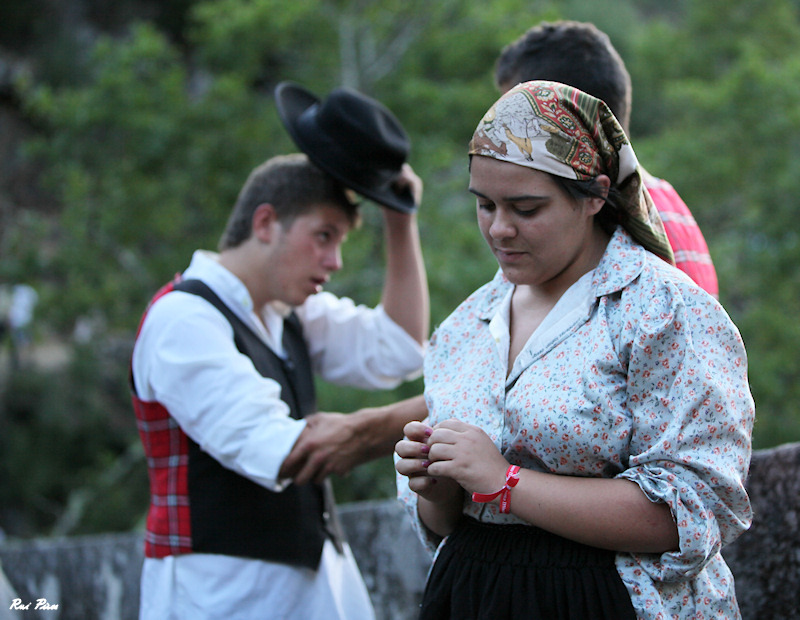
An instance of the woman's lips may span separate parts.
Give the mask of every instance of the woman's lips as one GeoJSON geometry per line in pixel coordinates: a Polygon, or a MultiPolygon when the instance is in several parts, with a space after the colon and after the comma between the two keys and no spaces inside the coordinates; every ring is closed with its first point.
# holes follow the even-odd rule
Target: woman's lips
{"type": "Polygon", "coordinates": [[[524,257],[524,252],[514,250],[510,249],[500,248],[495,248],[494,252],[498,259],[504,262],[513,262],[517,260],[520,260],[523,255],[524,257]]]}

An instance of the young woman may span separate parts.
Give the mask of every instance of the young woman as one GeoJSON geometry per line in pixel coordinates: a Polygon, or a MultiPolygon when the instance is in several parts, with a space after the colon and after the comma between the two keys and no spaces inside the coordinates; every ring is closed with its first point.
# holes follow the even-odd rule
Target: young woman
{"type": "Polygon", "coordinates": [[[435,331],[425,362],[425,393],[430,418],[405,426],[405,439],[396,445],[399,495],[409,509],[425,542],[438,551],[422,604],[421,618],[563,618],[586,619],[739,617],[732,576],[719,551],[750,526],[751,512],[743,482],[749,465],[754,408],[747,381],[745,352],[739,333],[721,306],[675,267],[660,219],[643,187],[635,155],[616,119],[603,102],[568,86],[551,82],[526,82],[503,95],[481,120],[470,144],[470,190],[477,198],[478,226],[501,267],[494,279],[473,294],[435,331]]]}

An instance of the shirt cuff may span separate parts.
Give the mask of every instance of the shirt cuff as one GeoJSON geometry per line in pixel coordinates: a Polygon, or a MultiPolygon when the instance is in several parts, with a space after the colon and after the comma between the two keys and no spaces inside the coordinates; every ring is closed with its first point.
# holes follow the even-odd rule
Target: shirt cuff
{"type": "Polygon", "coordinates": [[[306,425],[306,421],[293,419],[288,416],[282,419],[278,418],[271,420],[267,427],[251,434],[246,444],[242,447],[241,458],[243,475],[274,492],[281,492],[291,484],[292,479],[278,479],[279,473],[281,467],[306,425]]]}

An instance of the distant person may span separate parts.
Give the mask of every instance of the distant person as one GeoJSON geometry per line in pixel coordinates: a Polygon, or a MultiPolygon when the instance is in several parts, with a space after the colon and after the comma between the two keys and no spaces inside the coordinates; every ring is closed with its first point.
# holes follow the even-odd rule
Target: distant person
{"type": "Polygon", "coordinates": [[[478,228],[500,267],[494,278],[472,294],[436,328],[425,354],[424,374],[428,419],[409,423],[397,445],[398,492],[428,549],[437,552],[421,604],[420,620],[456,620],[540,618],[550,620],[632,620],[740,618],[733,577],[720,551],[750,527],[752,511],[744,484],[750,460],[755,406],[748,386],[746,353],[740,334],[720,304],[675,267],[660,218],[643,186],[633,148],[608,107],[598,99],[559,82],[533,81],[518,84],[499,99],[479,121],[469,145],[469,190],[475,197],[478,228]]]}
{"type": "MultiPolygon", "coordinates": [[[[530,80],[551,80],[571,85],[604,101],[611,108],[628,136],[631,108],[632,90],[630,77],[623,61],[607,35],[590,23],[559,21],[551,23],[545,22],[531,28],[516,40],[503,49],[496,62],[495,81],[501,92],[505,92],[518,83],[530,80]]],[[[691,212],[672,186],[665,180],[654,177],[642,169],[642,177],[663,222],[675,259],[676,265],[712,296],[718,297],[718,280],[706,242],[691,212]]]]}
{"type": "Polygon", "coordinates": [[[294,618],[306,620],[368,620],[374,616],[366,587],[338,526],[329,481],[296,484],[284,460],[294,444],[315,425],[314,375],[334,383],[370,389],[391,389],[419,371],[428,330],[428,294],[416,216],[423,184],[406,162],[411,144],[397,119],[380,103],[349,89],[335,89],[324,101],[297,85],[282,84],[276,94],[280,115],[295,140],[306,153],[273,157],[252,171],[239,194],[216,252],[196,251],[187,270],[157,294],[142,320],[133,351],[131,374],[134,407],[150,473],[151,500],[147,519],[141,589],[142,619],[216,620],[242,618],[294,618]],[[360,218],[354,192],[382,206],[386,259],[385,277],[380,307],[368,308],[322,290],[332,274],[342,267],[341,246],[360,218]]]}
{"type": "Polygon", "coordinates": [[[5,285],[0,285],[0,351],[2,350],[9,332],[8,317],[8,311],[10,304],[11,297],[10,286],[3,284],[5,285]]]}
{"type": "Polygon", "coordinates": [[[32,325],[35,307],[38,301],[38,294],[32,286],[25,284],[17,284],[12,287],[7,313],[6,322],[11,344],[12,360],[12,367],[19,368],[27,359],[32,341],[32,325]]]}

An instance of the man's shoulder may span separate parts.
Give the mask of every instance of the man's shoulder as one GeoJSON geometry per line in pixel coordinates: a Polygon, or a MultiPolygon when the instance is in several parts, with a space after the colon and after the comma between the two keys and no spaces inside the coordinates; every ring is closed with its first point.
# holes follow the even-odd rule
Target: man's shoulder
{"type": "Polygon", "coordinates": [[[147,311],[144,322],[152,324],[156,323],[166,325],[176,324],[222,316],[218,310],[207,300],[196,294],[179,290],[169,290],[154,299],[147,311]]]}
{"type": "Polygon", "coordinates": [[[659,213],[674,213],[690,217],[694,221],[689,208],[673,186],[666,180],[648,175],[645,179],[645,185],[659,213]]]}

